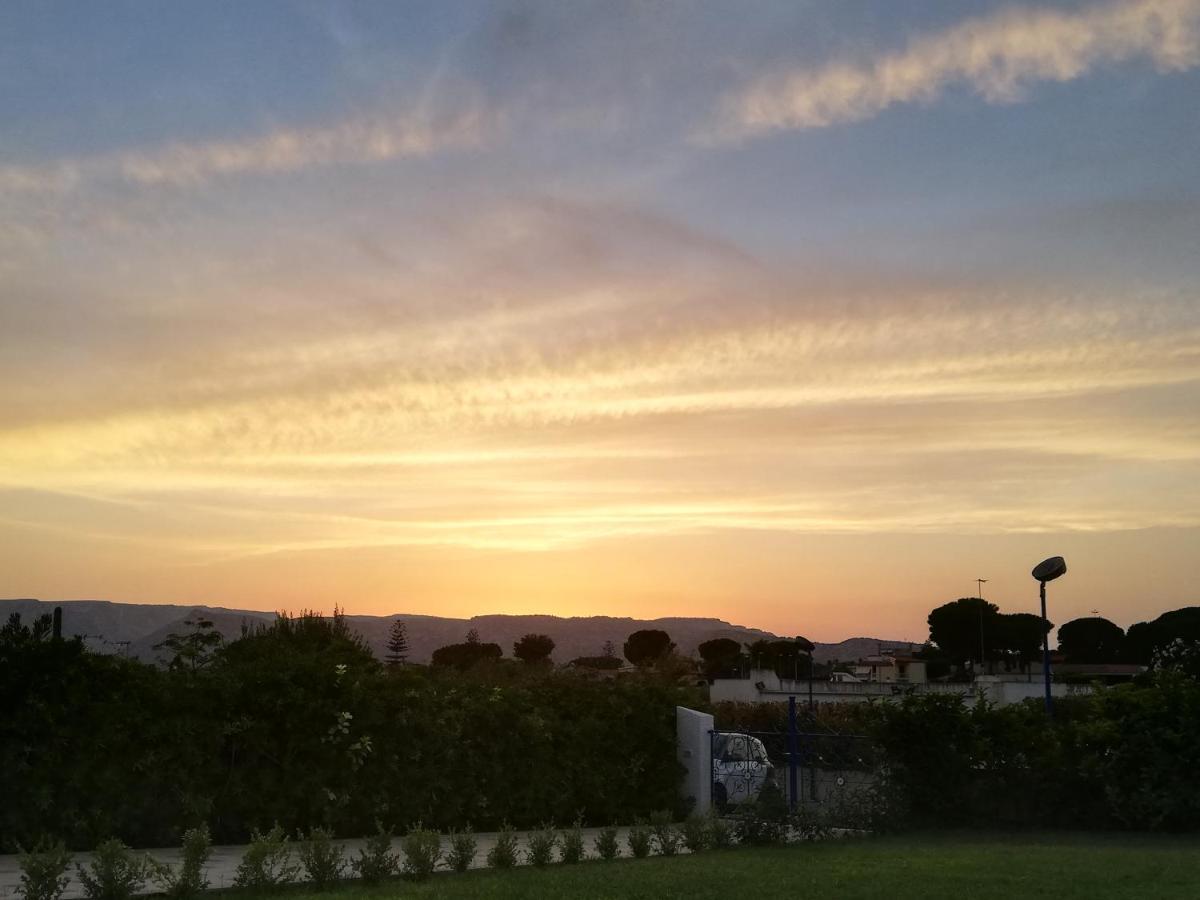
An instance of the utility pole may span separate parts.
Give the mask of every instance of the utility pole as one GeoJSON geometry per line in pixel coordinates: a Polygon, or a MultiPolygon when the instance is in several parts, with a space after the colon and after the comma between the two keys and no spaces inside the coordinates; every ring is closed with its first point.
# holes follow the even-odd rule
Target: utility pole
{"type": "MultiPolygon", "coordinates": [[[[980,655],[981,669],[985,664],[984,624],[984,607],[982,603],[980,605],[980,655]]],[[[982,602],[982,584],[987,583],[988,579],[977,578],[977,596],[982,602]]]]}

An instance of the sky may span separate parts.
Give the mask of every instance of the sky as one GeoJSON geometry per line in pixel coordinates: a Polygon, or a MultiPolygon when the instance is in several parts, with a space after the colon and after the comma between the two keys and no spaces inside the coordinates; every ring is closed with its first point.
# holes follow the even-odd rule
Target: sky
{"type": "Polygon", "coordinates": [[[1034,563],[1061,553],[1071,570],[1049,590],[1052,622],[1098,611],[1124,627],[1200,597],[1200,0],[1041,3],[927,2],[385,2],[13,3],[0,14],[0,595],[387,613],[707,616],[824,641],[859,635],[923,641],[929,609],[977,589],[1007,612],[1036,611],[1034,563]]]}

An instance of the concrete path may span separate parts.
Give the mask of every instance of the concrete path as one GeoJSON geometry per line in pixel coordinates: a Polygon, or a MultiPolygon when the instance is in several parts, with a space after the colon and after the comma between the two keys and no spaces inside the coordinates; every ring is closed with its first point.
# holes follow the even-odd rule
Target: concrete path
{"type": "MultiPolygon", "coordinates": [[[[224,845],[212,847],[212,854],[206,867],[206,875],[212,889],[232,886],[238,864],[246,849],[245,845],[224,845]]],[[[15,855],[0,855],[0,900],[11,900],[19,895],[17,890],[20,883],[19,857],[15,855]]],[[[76,876],[75,863],[87,865],[91,858],[91,853],[79,853],[74,855],[69,872],[71,880],[64,895],[69,900],[84,897],[82,888],[76,876]]],[[[487,852],[495,845],[497,833],[481,833],[476,835],[478,848],[472,868],[486,867],[487,852]]],[[[157,861],[177,864],[181,851],[177,848],[144,850],[157,861]]],[[[358,850],[366,844],[364,839],[349,839],[336,842],[345,845],[345,857],[348,861],[358,857],[358,850]]],[[[601,829],[597,828],[583,828],[585,850],[588,857],[596,857],[594,842],[601,829]]],[[[527,832],[520,832],[519,837],[519,865],[526,865],[527,832]]],[[[618,828],[620,855],[630,855],[626,839],[628,828],[618,828]]],[[[394,839],[392,848],[403,858],[399,839],[394,839]]],[[[151,883],[145,886],[144,892],[149,893],[158,889],[151,883]]],[[[448,842],[443,834],[443,854],[448,848],[448,842]]]]}

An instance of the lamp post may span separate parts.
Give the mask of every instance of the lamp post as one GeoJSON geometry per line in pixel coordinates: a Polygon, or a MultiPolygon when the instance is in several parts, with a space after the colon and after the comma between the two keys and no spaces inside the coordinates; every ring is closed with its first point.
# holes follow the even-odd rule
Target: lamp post
{"type": "MultiPolygon", "coordinates": [[[[980,656],[981,654],[980,664],[981,670],[986,670],[984,636],[984,604],[981,602],[979,607],[980,611],[980,656]]],[[[977,586],[978,599],[982,602],[982,584],[987,582],[988,579],[976,578],[977,586]]]]}
{"type": "Polygon", "coordinates": [[[1065,561],[1062,557],[1051,557],[1038,564],[1032,571],[1032,577],[1040,583],[1040,596],[1044,635],[1043,640],[1043,669],[1045,692],[1045,707],[1047,715],[1052,715],[1051,679],[1050,672],[1050,660],[1048,642],[1049,626],[1046,607],[1046,582],[1056,579],[1066,573],[1067,569],[1065,561]]]}

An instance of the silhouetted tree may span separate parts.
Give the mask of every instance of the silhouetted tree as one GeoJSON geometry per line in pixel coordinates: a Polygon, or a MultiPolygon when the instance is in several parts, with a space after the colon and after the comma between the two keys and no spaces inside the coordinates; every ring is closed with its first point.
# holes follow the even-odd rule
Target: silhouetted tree
{"type": "Polygon", "coordinates": [[[555,647],[555,643],[548,635],[531,633],[525,635],[513,645],[513,656],[528,664],[539,664],[547,662],[555,647]]]}
{"type": "Polygon", "coordinates": [[[1148,665],[1152,662],[1156,650],[1165,648],[1176,640],[1189,641],[1200,640],[1200,607],[1186,607],[1164,613],[1152,621],[1136,623],[1129,628],[1123,645],[1125,661],[1148,665]]]}
{"type": "Polygon", "coordinates": [[[477,629],[471,627],[466,636],[466,643],[471,644],[480,644],[480,637],[477,629]]]}
{"type": "Polygon", "coordinates": [[[31,626],[23,625],[20,612],[12,612],[4,626],[0,630],[0,645],[15,647],[28,643],[38,643],[48,638],[52,632],[52,615],[48,613],[36,617],[31,626]]]}
{"type": "Polygon", "coordinates": [[[434,651],[432,657],[432,665],[436,667],[449,667],[464,671],[486,661],[499,660],[502,656],[502,649],[498,644],[481,642],[477,640],[443,646],[434,651]]]}
{"type": "Polygon", "coordinates": [[[761,639],[750,644],[747,651],[753,665],[773,670],[779,678],[793,678],[808,677],[812,665],[811,656],[814,645],[804,637],[798,636],[794,639],[761,639]]]}
{"type": "Polygon", "coordinates": [[[729,675],[736,666],[741,656],[741,644],[735,640],[728,638],[718,638],[700,643],[697,649],[702,661],[705,674],[709,677],[720,677],[729,675]]]}
{"type": "Polygon", "coordinates": [[[1026,666],[1040,658],[1043,644],[1043,638],[1054,626],[1037,615],[1029,613],[999,614],[995,619],[996,636],[992,643],[996,657],[1005,659],[1026,666]]]}
{"type": "Polygon", "coordinates": [[[1085,617],[1069,621],[1061,626],[1058,633],[1058,649],[1065,655],[1069,663],[1105,664],[1119,661],[1126,633],[1113,622],[1102,617],[1085,617]]]}
{"type": "Polygon", "coordinates": [[[391,626],[387,644],[388,652],[386,659],[389,666],[396,667],[404,664],[407,660],[409,649],[406,626],[402,620],[396,619],[391,626]]]}
{"type": "Polygon", "coordinates": [[[157,650],[164,649],[171,652],[171,656],[167,663],[169,669],[176,670],[197,671],[208,664],[223,641],[223,636],[216,630],[212,621],[204,618],[185,619],[184,624],[189,630],[185,632],[172,632],[161,642],[153,647],[157,650]]]}
{"type": "Polygon", "coordinates": [[[617,656],[616,647],[613,641],[607,639],[602,648],[602,655],[607,657],[614,658],[617,656]]]}
{"type": "Polygon", "coordinates": [[[930,640],[957,664],[966,661],[979,664],[985,660],[981,653],[981,625],[984,644],[983,654],[990,655],[987,648],[995,645],[999,636],[997,620],[999,616],[998,607],[990,602],[976,598],[962,598],[935,608],[930,612],[927,619],[930,631],[930,640]]]}
{"type": "Polygon", "coordinates": [[[624,644],[623,650],[625,658],[635,665],[643,667],[652,665],[669,654],[676,648],[666,631],[652,629],[638,630],[631,634],[624,644]]]}

